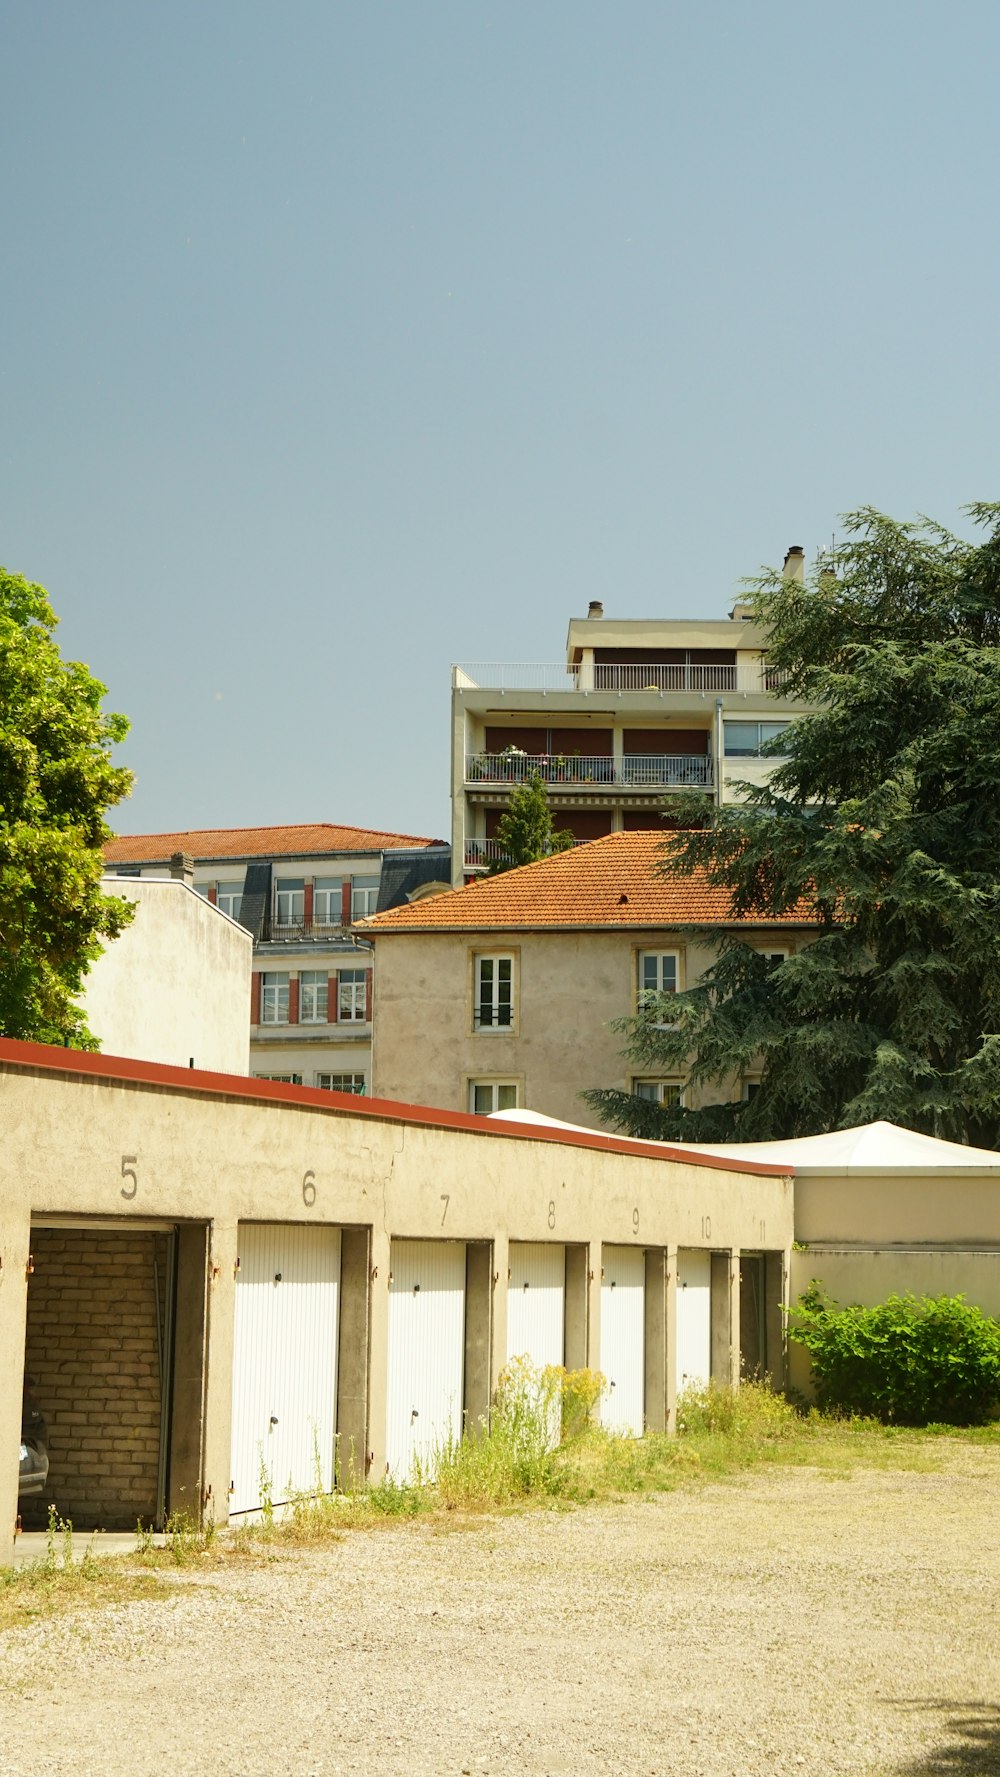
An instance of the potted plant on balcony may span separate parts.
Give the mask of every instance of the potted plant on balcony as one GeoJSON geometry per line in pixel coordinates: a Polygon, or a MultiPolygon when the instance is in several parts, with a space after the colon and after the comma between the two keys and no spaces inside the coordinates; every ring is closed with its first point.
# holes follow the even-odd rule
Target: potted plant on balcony
{"type": "Polygon", "coordinates": [[[523,749],[510,744],[503,752],[500,757],[501,773],[504,778],[512,781],[523,777],[525,754],[523,749]]]}

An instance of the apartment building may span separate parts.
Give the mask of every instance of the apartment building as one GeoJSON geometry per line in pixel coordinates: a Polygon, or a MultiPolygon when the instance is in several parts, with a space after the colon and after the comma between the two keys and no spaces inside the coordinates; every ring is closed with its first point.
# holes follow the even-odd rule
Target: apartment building
{"type": "MultiPolygon", "coordinates": [[[[601,1122],[579,1094],[587,1088],[614,1087],[660,1103],[675,1101],[689,1090],[682,1075],[661,1075],[626,1060],[614,1021],[634,1015],[645,995],[681,991],[693,985],[715,957],[714,936],[734,930],[771,959],[783,960],[815,935],[815,922],[806,916],[754,921],[735,918],[727,891],[709,886],[703,878],[657,875],[664,840],[660,830],[618,832],[496,877],[482,877],[445,895],[378,915],[363,927],[376,948],[374,1094],[482,1114],[519,1107],[596,1129],[601,1122]]],[[[756,1076],[731,1081],[734,1097],[754,1090],[756,1076]]]]}
{"type": "MultiPolygon", "coordinates": [[[[672,791],[693,789],[720,803],[736,798],[735,781],[756,781],[772,767],[760,749],[809,706],[782,696],[778,676],[767,664],[765,635],[738,603],[727,619],[629,620],[606,618],[601,604],[594,602],[585,618],[570,621],[565,662],[551,665],[459,664],[452,671],[452,879],[456,885],[487,869],[497,852],[496,830],[514,788],[534,770],[547,782],[554,823],[582,841],[657,825],[664,796],[672,791]]],[[[791,578],[803,578],[804,552],[795,545],[786,553],[784,571],[791,578]]]]}
{"type": "Polygon", "coordinates": [[[361,1094],[371,1089],[372,1011],[372,946],[351,929],[355,921],[446,887],[450,876],[450,849],[441,841],[403,834],[326,824],[224,830],[197,830],[114,838],[106,848],[107,869],[121,878],[161,878],[171,874],[171,859],[187,859],[182,867],[195,890],[246,928],[253,938],[250,1020],[250,1071],[255,1077],[361,1094]]]}

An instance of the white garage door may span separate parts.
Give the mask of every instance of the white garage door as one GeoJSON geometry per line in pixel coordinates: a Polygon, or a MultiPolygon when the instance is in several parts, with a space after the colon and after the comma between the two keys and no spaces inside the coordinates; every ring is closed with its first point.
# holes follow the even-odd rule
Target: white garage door
{"type": "Polygon", "coordinates": [[[688,1387],[705,1385],[711,1376],[711,1253],[695,1250],[680,1250],[678,1256],[676,1335],[676,1385],[678,1394],[688,1387]]]}
{"type": "Polygon", "coordinates": [[[341,1243],[339,1229],[277,1224],[242,1224],[239,1230],[234,1332],[231,1513],[253,1510],[262,1505],[262,1487],[276,1505],[297,1493],[331,1491],[334,1483],[336,1381],[341,1243]]]}
{"type": "Polygon", "coordinates": [[[401,1240],[392,1242],[388,1334],[387,1461],[390,1474],[399,1482],[412,1478],[416,1462],[424,1473],[433,1471],[435,1451],[449,1438],[461,1435],[463,1415],[466,1249],[463,1243],[401,1240]]]}
{"type": "Polygon", "coordinates": [[[509,1246],[509,1262],[507,1358],[526,1355],[539,1367],[563,1365],[564,1351],[565,1247],[557,1244],[515,1242],[509,1246]]]}
{"type": "Polygon", "coordinates": [[[645,1255],[641,1248],[605,1246],[603,1250],[603,1273],[601,1299],[601,1370],[607,1380],[607,1390],[601,1403],[601,1421],[608,1430],[641,1436],[644,1428],[644,1321],[645,1255]]]}

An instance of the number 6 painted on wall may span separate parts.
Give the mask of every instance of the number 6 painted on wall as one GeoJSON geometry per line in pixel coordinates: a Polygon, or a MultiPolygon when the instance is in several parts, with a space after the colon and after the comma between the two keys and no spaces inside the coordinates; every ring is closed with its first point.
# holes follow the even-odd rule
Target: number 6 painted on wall
{"type": "Polygon", "coordinates": [[[315,1204],[317,1192],[315,1182],[315,1174],[312,1169],[308,1169],[303,1176],[302,1187],[302,1195],[305,1206],[310,1208],[315,1204]]]}

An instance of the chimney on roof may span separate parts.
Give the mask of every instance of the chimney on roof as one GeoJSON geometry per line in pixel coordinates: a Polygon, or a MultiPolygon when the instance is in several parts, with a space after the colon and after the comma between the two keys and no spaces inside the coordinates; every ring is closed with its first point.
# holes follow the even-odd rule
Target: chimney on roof
{"type": "Polygon", "coordinates": [[[178,850],[171,855],[169,862],[169,874],[172,879],[183,881],[189,886],[193,885],[194,875],[194,860],[190,855],[178,850]]]}
{"type": "Polygon", "coordinates": [[[590,601],[588,608],[588,620],[602,620],[604,613],[602,601],[590,601]]]}
{"type": "Polygon", "coordinates": [[[804,582],[804,550],[802,546],[792,545],[786,552],[782,571],[785,578],[800,582],[804,582]]]}

